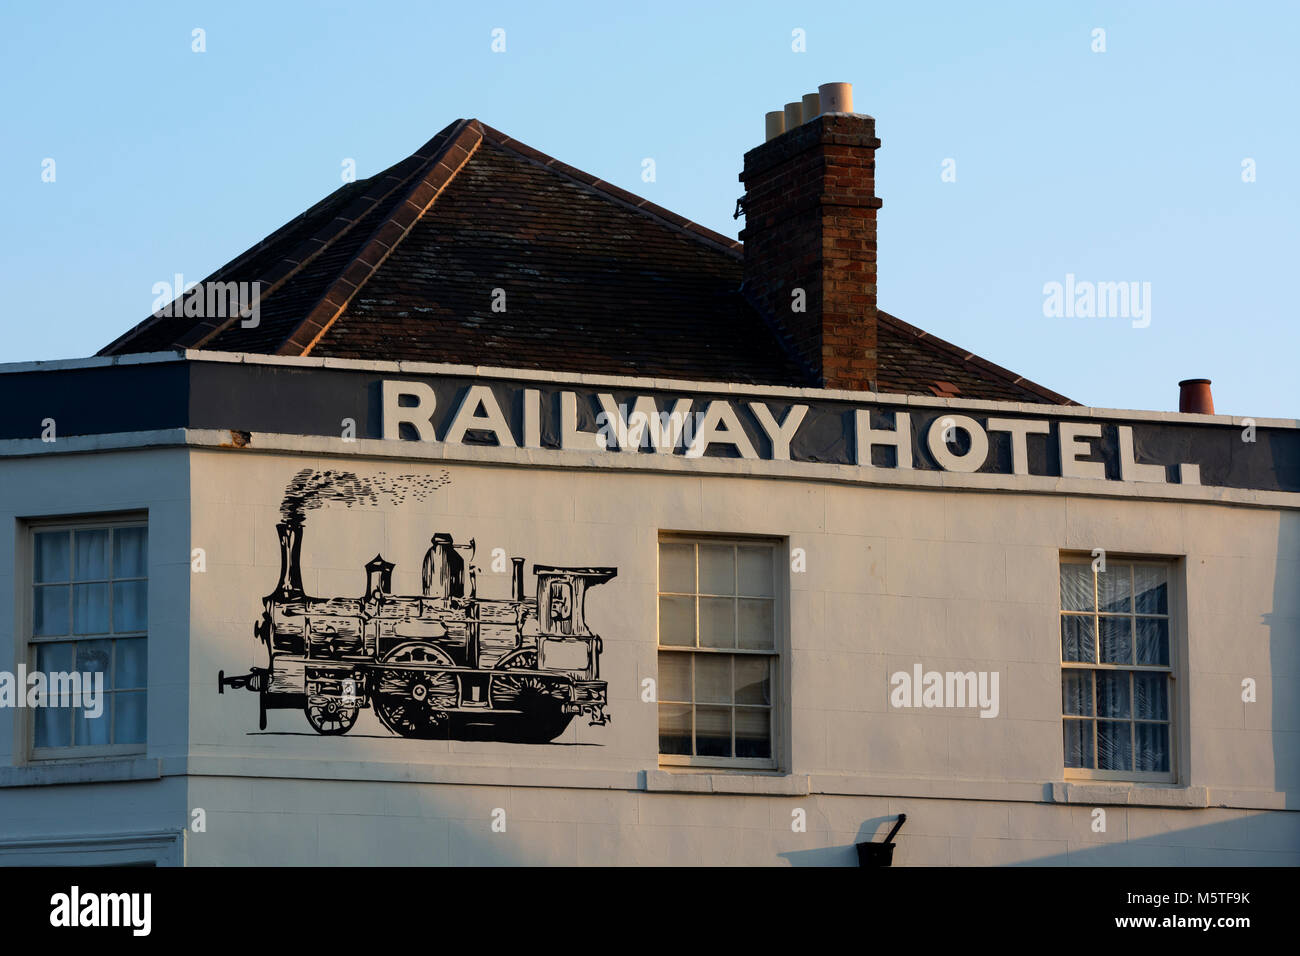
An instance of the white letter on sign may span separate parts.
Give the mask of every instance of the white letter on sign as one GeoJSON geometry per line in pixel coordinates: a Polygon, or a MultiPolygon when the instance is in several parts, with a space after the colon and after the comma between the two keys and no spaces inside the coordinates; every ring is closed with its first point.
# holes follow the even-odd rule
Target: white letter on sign
{"type": "Polygon", "coordinates": [[[1101,479],[1105,479],[1105,465],[1101,462],[1081,461],[1078,456],[1091,452],[1091,445],[1078,439],[1086,437],[1101,437],[1101,424],[1093,423],[1062,421],[1059,425],[1059,440],[1062,477],[1101,479]]]}
{"type": "Polygon", "coordinates": [[[855,412],[855,452],[857,465],[869,467],[872,465],[871,448],[878,445],[895,447],[896,453],[896,467],[902,469],[912,469],[912,458],[910,417],[909,413],[898,411],[894,413],[894,429],[874,429],[870,424],[870,411],[865,409],[860,409],[855,412]]]}
{"type": "Polygon", "coordinates": [[[1132,426],[1120,425],[1118,429],[1120,456],[1120,464],[1121,480],[1126,481],[1157,483],[1166,483],[1166,474],[1164,465],[1143,464],[1136,461],[1132,426]]]}
{"type": "Polygon", "coordinates": [[[470,430],[490,431],[495,436],[498,446],[513,448],[516,444],[508,424],[490,388],[483,385],[476,385],[469,388],[444,437],[446,443],[463,443],[466,432],[470,430]]]}
{"type": "Polygon", "coordinates": [[[947,471],[968,473],[977,471],[984,463],[988,454],[988,438],[983,428],[973,419],[967,416],[953,415],[934,420],[928,434],[928,448],[938,464],[947,471]],[[948,427],[965,431],[970,439],[970,447],[964,455],[958,455],[950,449],[944,436],[948,427]]]}
{"type": "Polygon", "coordinates": [[[421,441],[437,441],[431,418],[436,407],[436,397],[430,385],[417,382],[397,382],[384,380],[382,384],[382,435],[384,440],[400,440],[400,424],[409,424],[415,428],[421,441]],[[403,397],[413,397],[418,400],[414,406],[402,406],[399,401],[403,397]]]}
{"type": "Polygon", "coordinates": [[[688,459],[702,457],[710,444],[729,444],[736,448],[741,458],[754,459],[758,457],[734,410],[728,402],[719,400],[710,401],[703,415],[695,436],[685,454],[688,459]]]}
{"type": "Polygon", "coordinates": [[[788,410],[784,422],[778,424],[773,414],[766,404],[759,402],[750,402],[749,407],[772,444],[772,460],[785,461],[790,460],[790,443],[808,411],[808,405],[794,405],[788,410]]]}
{"type": "Polygon", "coordinates": [[[1047,421],[991,418],[986,421],[988,431],[1009,432],[1011,437],[1012,459],[1012,470],[1014,475],[1028,475],[1027,434],[1049,434],[1050,428],[1047,421]]]}

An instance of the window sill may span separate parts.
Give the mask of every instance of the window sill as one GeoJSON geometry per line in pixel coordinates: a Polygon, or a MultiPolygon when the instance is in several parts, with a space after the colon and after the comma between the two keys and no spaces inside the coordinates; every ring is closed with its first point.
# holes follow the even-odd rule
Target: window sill
{"type": "Polygon", "coordinates": [[[33,763],[15,767],[0,767],[0,788],[51,785],[86,784],[125,781],[153,780],[162,778],[162,763],[159,758],[137,757],[82,759],[33,763]]]}
{"type": "Polygon", "coordinates": [[[809,795],[809,776],[805,774],[792,774],[779,772],[703,770],[683,767],[677,770],[645,770],[643,789],[648,792],[711,793],[799,796],[809,795]]]}
{"type": "Polygon", "coordinates": [[[81,836],[60,835],[44,837],[39,836],[0,841],[0,865],[11,866],[115,866],[132,865],[183,866],[184,860],[185,830],[169,830],[126,834],[93,834],[81,836]]]}
{"type": "Polygon", "coordinates": [[[1208,788],[1203,786],[1185,786],[1124,782],[1090,781],[1065,781],[1051,784],[1053,802],[1066,804],[1143,806],[1173,808],[1204,808],[1210,805],[1208,788]]]}

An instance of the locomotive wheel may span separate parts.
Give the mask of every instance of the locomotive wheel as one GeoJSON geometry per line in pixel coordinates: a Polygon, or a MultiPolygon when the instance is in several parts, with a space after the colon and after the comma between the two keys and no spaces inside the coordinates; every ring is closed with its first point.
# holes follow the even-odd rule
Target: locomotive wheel
{"type": "Polygon", "coordinates": [[[449,708],[455,708],[459,702],[458,680],[453,672],[434,668],[383,668],[383,664],[418,664],[454,666],[454,661],[443,651],[434,645],[418,642],[408,642],[397,646],[386,654],[374,673],[373,698],[376,714],[393,733],[410,738],[427,739],[439,736],[450,720],[449,708]]]}
{"type": "Polygon", "coordinates": [[[563,712],[564,685],[557,681],[547,681],[532,675],[510,675],[509,670],[535,670],[538,664],[536,650],[522,649],[505,656],[495,666],[505,673],[490,677],[490,698],[493,708],[521,711],[511,722],[516,730],[512,737],[520,743],[545,743],[553,740],[564,732],[574,715],[563,712]]]}
{"type": "Polygon", "coordinates": [[[316,732],[323,735],[341,735],[346,733],[355,725],[360,707],[354,704],[345,704],[330,698],[318,698],[315,704],[310,699],[305,708],[306,718],[316,732]]]}

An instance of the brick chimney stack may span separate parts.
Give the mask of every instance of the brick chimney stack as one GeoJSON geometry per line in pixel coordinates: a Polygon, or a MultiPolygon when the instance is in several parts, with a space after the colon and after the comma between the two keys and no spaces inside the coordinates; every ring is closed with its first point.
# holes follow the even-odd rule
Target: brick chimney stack
{"type": "Polygon", "coordinates": [[[877,364],[876,212],[882,203],[874,194],[875,151],[879,146],[872,116],[831,112],[810,118],[746,153],[740,180],[745,184],[744,291],[789,337],[801,358],[826,388],[876,390],[877,364]]]}

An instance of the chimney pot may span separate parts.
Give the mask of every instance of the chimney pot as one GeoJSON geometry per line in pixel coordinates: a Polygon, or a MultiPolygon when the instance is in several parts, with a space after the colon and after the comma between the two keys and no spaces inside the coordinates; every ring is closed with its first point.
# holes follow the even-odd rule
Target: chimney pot
{"type": "Polygon", "coordinates": [[[791,130],[801,125],[804,121],[802,113],[802,104],[799,100],[794,102],[786,103],[784,107],[784,125],[786,130],[791,130]]]}
{"type": "Polygon", "coordinates": [[[802,114],[804,122],[808,122],[817,117],[822,112],[820,104],[820,96],[816,93],[809,93],[802,96],[802,114]]]}
{"type": "Polygon", "coordinates": [[[1179,413],[1214,414],[1214,408],[1211,389],[1211,379],[1187,379],[1179,382],[1180,391],[1179,406],[1179,413]]]}
{"type": "Polygon", "coordinates": [[[828,83],[819,86],[818,92],[822,113],[853,113],[853,105],[852,85],[848,83],[828,83]]]}
{"type": "Polygon", "coordinates": [[[769,141],[781,135],[785,130],[785,111],[770,111],[765,114],[765,141],[769,141]]]}

